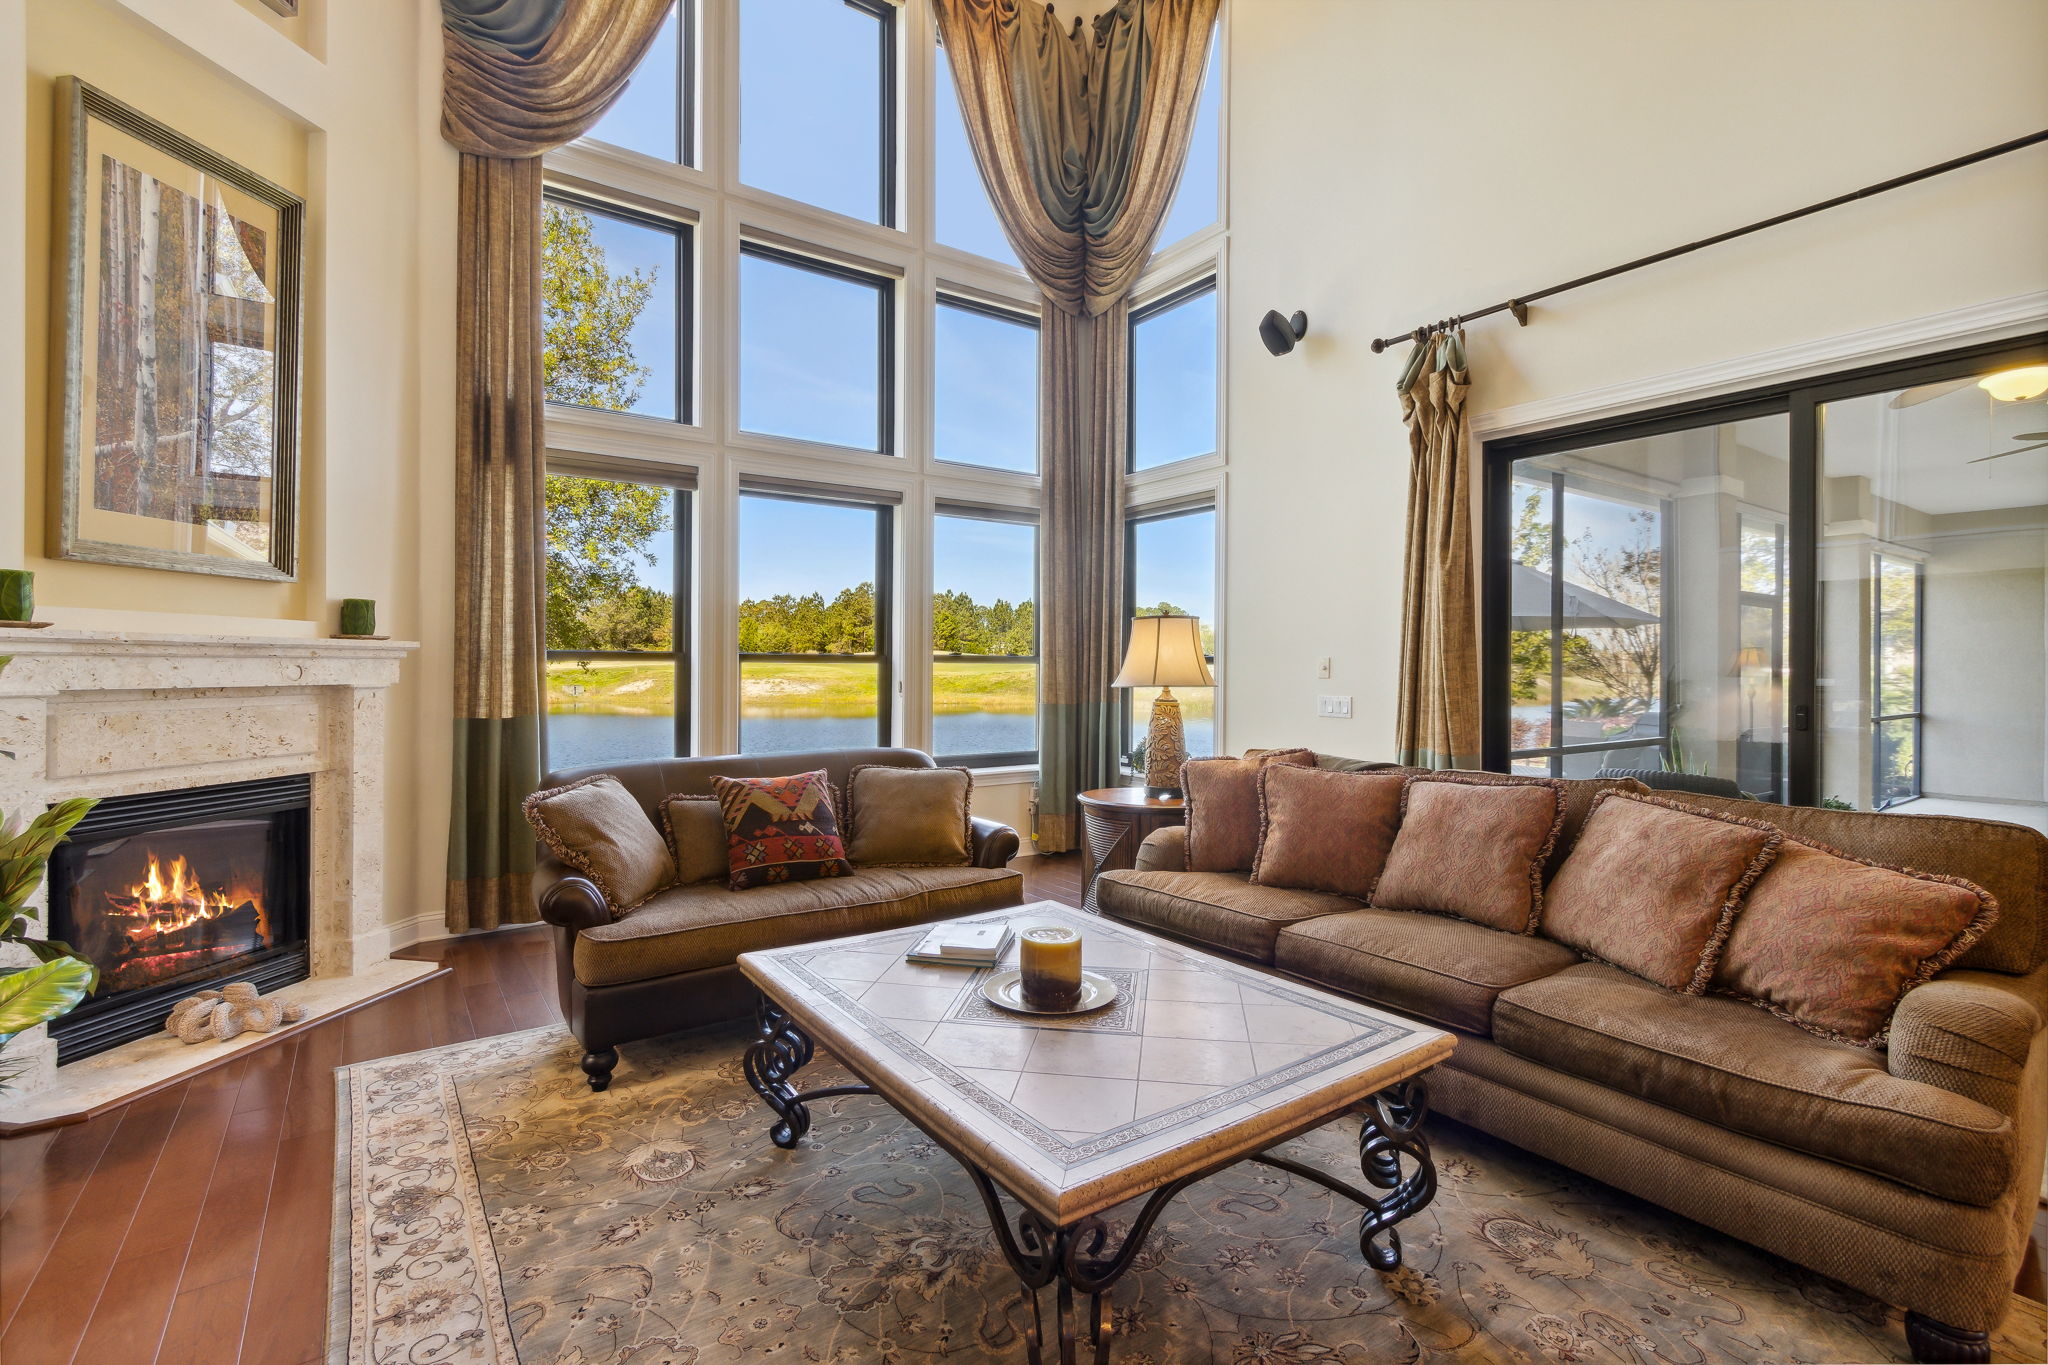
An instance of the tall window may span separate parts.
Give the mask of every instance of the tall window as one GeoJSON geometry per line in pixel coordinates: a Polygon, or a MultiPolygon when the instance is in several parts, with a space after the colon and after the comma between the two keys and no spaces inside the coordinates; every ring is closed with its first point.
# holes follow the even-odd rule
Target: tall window
{"type": "Polygon", "coordinates": [[[546,642],[547,765],[553,770],[690,753],[690,493],[664,484],[553,471],[547,479],[546,642]]]}
{"type": "Polygon", "coordinates": [[[934,521],[932,631],[933,750],[943,762],[978,766],[1035,763],[1037,743],[1038,657],[1036,607],[1038,527],[1031,521],[966,510],[938,514],[934,521]]]}
{"type": "Polygon", "coordinates": [[[740,267],[740,426],[747,431],[885,453],[891,451],[894,336],[892,283],[887,279],[831,263],[750,243],[742,248],[740,267]]]}
{"type": "MultiPolygon", "coordinates": [[[[1126,581],[1129,616],[1163,614],[1192,615],[1200,619],[1205,652],[1215,671],[1216,571],[1216,513],[1214,507],[1194,507],[1135,514],[1128,523],[1126,547],[1126,581]]],[[[1216,755],[1215,687],[1176,689],[1182,708],[1187,753],[1192,757],[1216,755]]],[[[1144,733],[1158,689],[1128,689],[1125,716],[1125,749],[1128,756],[1144,733]]]]}
{"type": "Polygon", "coordinates": [[[695,164],[694,128],[695,94],[695,0],[677,0],[623,93],[586,136],[664,161],[695,164]]]}
{"type": "Polygon", "coordinates": [[[543,206],[543,374],[547,400],[671,420],[688,420],[689,229],[684,225],[588,200],[550,193],[543,206]]]}
{"type": "Polygon", "coordinates": [[[1872,626],[1872,792],[1874,805],[1881,810],[1922,796],[1920,767],[1922,614],[1925,582],[1921,564],[1881,552],[1874,554],[1870,578],[1874,619],[1872,626]]]}
{"type": "Polygon", "coordinates": [[[1220,111],[1222,100],[1220,68],[1221,32],[1212,35],[1182,178],[1156,241],[1157,249],[1166,249],[1215,223],[1219,207],[1220,111]]]}
{"type": "Polygon", "coordinates": [[[740,176],[748,185],[867,222],[891,227],[895,221],[896,6],[887,0],[740,0],[740,176]]]}
{"type": "Polygon", "coordinates": [[[1218,323],[1216,284],[1213,277],[1176,292],[1131,313],[1129,467],[1138,472],[1217,451],[1218,323]]]}
{"type": "Polygon", "coordinates": [[[740,663],[740,746],[743,753],[772,753],[887,744],[891,736],[890,604],[891,512],[883,506],[748,492],[739,498],[738,640],[740,663]]]}
{"type": "Polygon", "coordinates": [[[949,60],[942,46],[937,48],[934,97],[935,117],[934,169],[935,237],[938,243],[1020,268],[1021,264],[1002,229],[979,172],[968,137],[949,60]]]}
{"type": "Polygon", "coordinates": [[[935,458],[942,461],[1025,473],[1038,471],[1037,379],[1037,323],[1010,311],[941,295],[936,305],[934,341],[935,458]]]}

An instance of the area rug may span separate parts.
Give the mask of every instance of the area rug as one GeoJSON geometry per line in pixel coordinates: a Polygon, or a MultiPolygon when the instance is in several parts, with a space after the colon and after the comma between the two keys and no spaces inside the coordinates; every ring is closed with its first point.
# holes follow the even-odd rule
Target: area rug
{"type": "MultiPolygon", "coordinates": [[[[742,1028],[708,1030],[631,1048],[609,1092],[587,1091],[571,1036],[557,1025],[348,1067],[337,1073],[340,1122],[330,1340],[331,1365],[706,1365],[777,1357],[806,1362],[1023,1362],[1023,1302],[970,1183],[947,1155],[877,1098],[861,1096],[820,1103],[810,1137],[794,1152],[767,1142],[768,1113],[741,1077],[742,1028]]],[[[1432,1130],[1441,1186],[1432,1206],[1405,1226],[1406,1265],[1384,1276],[1361,1262],[1353,1206],[1273,1168],[1241,1165],[1189,1188],[1171,1206],[1115,1298],[1119,1365],[1389,1365],[1546,1361],[1630,1365],[1768,1365],[1909,1360],[1897,1313],[1868,1298],[1467,1128],[1439,1119],[1432,1130]]],[[[1346,1119],[1288,1144],[1289,1155],[1356,1177],[1356,1121],[1346,1119]]],[[[2043,1360],[2042,1306],[2016,1297],[1993,1359],[2043,1360]]],[[[805,1070],[809,1086],[848,1079],[827,1056],[805,1070]]]]}

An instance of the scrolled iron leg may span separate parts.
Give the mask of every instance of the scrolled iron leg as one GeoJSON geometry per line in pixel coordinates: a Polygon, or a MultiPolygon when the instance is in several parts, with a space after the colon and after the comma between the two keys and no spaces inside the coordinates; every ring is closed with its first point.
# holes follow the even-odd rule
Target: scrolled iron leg
{"type": "Polygon", "coordinates": [[[784,1009],[764,997],[758,1007],[756,1025],[757,1037],[745,1054],[743,1065],[747,1081],[777,1115],[779,1120],[770,1127],[770,1137],[776,1146],[787,1149],[795,1147],[811,1126],[811,1117],[802,1097],[788,1080],[812,1058],[814,1045],[784,1009]]]}
{"type": "Polygon", "coordinates": [[[1360,1233],[1360,1251],[1378,1271],[1395,1271],[1402,1263],[1401,1241],[1395,1226],[1429,1205],[1436,1190],[1436,1173],[1427,1139],[1421,1130],[1428,1108],[1426,1084],[1416,1075],[1375,1094],[1363,1116],[1360,1149],[1360,1164],[1367,1182],[1389,1194],[1366,1198],[1360,1233]],[[1402,1157],[1413,1163],[1413,1171],[1403,1175],[1402,1157]]]}

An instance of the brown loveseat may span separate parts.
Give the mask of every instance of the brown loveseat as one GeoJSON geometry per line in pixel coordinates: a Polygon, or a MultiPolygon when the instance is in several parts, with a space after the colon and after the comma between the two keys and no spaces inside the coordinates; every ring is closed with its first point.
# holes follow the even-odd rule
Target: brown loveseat
{"type": "MultiPolygon", "coordinates": [[[[972,867],[866,867],[853,876],[730,891],[722,879],[670,887],[613,920],[596,885],[542,848],[532,887],[541,917],[555,927],[557,985],[564,1017],[586,1051],[582,1065],[593,1091],[606,1089],[622,1044],[749,1013],[755,996],[734,962],[744,952],[962,916],[1022,903],[1022,876],[1006,867],[1020,846],[1016,831],[991,820],[972,821],[972,867]]],[[[659,827],[659,803],[668,795],[710,795],[713,776],[773,776],[825,769],[837,791],[844,791],[851,768],[862,765],[933,767],[932,758],[915,749],[878,748],[769,755],[635,761],[562,770],[549,774],[543,785],[550,788],[602,773],[618,779],[659,827]]]]}
{"type": "MultiPolygon", "coordinates": [[[[1907,1333],[1917,1360],[1986,1361],[1986,1335],[2004,1316],[2036,1206],[2048,1126],[2048,837],[1993,820],[1774,807],[1687,794],[1690,805],[1766,817],[1791,835],[1876,861],[1965,877],[1997,897],[2001,918],[1956,966],[1903,998],[1886,1050],[1829,1042],[1736,999],[1675,994],[1539,936],[1520,936],[1437,915],[1370,908],[1334,895],[1253,885],[1245,872],[1187,872],[1184,829],[1159,830],[1140,847],[1135,870],[1103,873],[1096,886],[1101,911],[1457,1031],[1460,1045],[1432,1077],[1433,1104],[1443,1113],[1771,1251],[1907,1310],[1907,1333]]],[[[1633,781],[1573,781],[1554,873],[1599,789],[1633,781]]]]}

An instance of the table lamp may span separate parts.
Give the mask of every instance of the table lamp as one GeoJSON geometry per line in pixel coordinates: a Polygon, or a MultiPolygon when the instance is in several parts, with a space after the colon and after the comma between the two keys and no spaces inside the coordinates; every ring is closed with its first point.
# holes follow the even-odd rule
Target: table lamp
{"type": "Polygon", "coordinates": [[[1123,666],[1112,685],[1121,688],[1159,687],[1160,691],[1152,706],[1146,748],[1145,780],[1148,787],[1177,794],[1181,767],[1187,756],[1180,704],[1170,688],[1215,685],[1203,648],[1198,617],[1179,615],[1146,615],[1132,619],[1129,643],[1123,666]]]}

